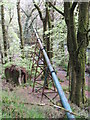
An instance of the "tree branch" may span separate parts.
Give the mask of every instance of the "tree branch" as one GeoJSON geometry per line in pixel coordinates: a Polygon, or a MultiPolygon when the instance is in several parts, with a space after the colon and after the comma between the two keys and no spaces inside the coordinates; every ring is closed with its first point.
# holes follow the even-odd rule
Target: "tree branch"
{"type": "Polygon", "coordinates": [[[90,31],[90,28],[87,32],[87,35],[90,31]]]}
{"type": "Polygon", "coordinates": [[[43,21],[43,18],[42,13],[39,7],[35,2],[34,0],[33,1],[33,3],[36,9],[37,9],[41,20],[43,21]]]}
{"type": "Polygon", "coordinates": [[[57,12],[64,16],[64,13],[61,11],[50,2],[49,1],[49,5],[53,7],[57,12]]]}
{"type": "Polygon", "coordinates": [[[24,14],[28,17],[30,16],[22,9],[24,8],[20,8],[24,14]]]}
{"type": "Polygon", "coordinates": [[[73,12],[78,2],[73,2],[72,6],[71,7],[71,11],[73,12]]]}
{"type": "Polygon", "coordinates": [[[27,17],[28,18],[29,18],[33,15],[32,14],[36,9],[37,8],[33,8],[30,13],[29,16],[23,9],[22,7],[21,9],[23,12],[27,17]]]}
{"type": "Polygon", "coordinates": [[[36,15],[32,20],[28,28],[28,29],[31,28],[32,25],[34,21],[37,17],[39,15],[36,15]]]}

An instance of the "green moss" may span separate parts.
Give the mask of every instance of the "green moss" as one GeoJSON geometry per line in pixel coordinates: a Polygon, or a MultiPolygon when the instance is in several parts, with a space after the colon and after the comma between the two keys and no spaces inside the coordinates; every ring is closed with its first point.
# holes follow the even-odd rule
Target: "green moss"
{"type": "Polygon", "coordinates": [[[85,86],[85,90],[90,92],[90,86],[85,86]]]}

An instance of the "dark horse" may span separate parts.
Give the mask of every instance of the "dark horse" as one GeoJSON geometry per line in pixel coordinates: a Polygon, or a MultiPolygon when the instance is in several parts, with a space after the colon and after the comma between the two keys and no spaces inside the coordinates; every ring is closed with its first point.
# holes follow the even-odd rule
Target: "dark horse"
{"type": "Polygon", "coordinates": [[[7,82],[11,81],[18,85],[19,84],[20,86],[23,81],[24,81],[25,84],[27,80],[27,72],[25,68],[16,66],[17,65],[11,65],[11,66],[6,68],[5,71],[6,80],[7,82]]]}

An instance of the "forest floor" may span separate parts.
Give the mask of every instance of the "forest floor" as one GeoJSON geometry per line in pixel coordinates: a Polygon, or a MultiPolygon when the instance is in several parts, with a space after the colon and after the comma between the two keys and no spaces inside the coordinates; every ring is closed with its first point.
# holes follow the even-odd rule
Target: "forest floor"
{"type": "MultiPolygon", "coordinates": [[[[47,99],[44,95],[42,100],[41,102],[41,98],[42,92],[32,92],[32,86],[28,85],[17,86],[15,87],[11,84],[10,83],[6,83],[4,78],[4,80],[2,82],[2,92],[5,91],[6,91],[8,92],[8,96],[10,96],[14,94],[19,101],[19,103],[24,103],[25,105],[29,110],[33,108],[38,110],[39,112],[43,113],[45,118],[64,118],[65,116],[65,111],[54,107],[50,101],[51,100],[47,99]]],[[[57,68],[57,75],[60,80],[60,83],[68,99],[69,92],[68,90],[69,80],[67,80],[66,75],[66,71],[65,71],[61,68],[57,68]]],[[[81,109],[76,106],[75,105],[70,103],[70,100],[69,102],[70,104],[76,114],[86,117],[88,116],[88,111],[82,108],[81,109]]],[[[58,105],[63,106],[60,103],[59,97],[57,96],[54,102],[58,105]]],[[[90,97],[90,91],[86,90],[86,96],[87,98],[90,97]]],[[[86,74],[86,84],[87,88],[89,84],[88,81],[88,77],[86,74]]],[[[52,94],[48,94],[50,98],[50,99],[56,95],[56,93],[52,94]]],[[[49,91],[47,90],[46,90],[47,92],[49,91]]]]}

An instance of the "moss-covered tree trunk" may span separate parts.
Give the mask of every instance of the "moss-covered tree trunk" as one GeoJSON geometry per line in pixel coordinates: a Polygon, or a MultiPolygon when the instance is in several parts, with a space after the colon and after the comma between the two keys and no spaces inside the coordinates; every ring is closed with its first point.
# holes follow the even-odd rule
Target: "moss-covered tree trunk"
{"type": "Polygon", "coordinates": [[[51,39],[50,35],[51,25],[51,21],[50,12],[48,4],[48,2],[46,2],[46,10],[47,22],[47,26],[48,34],[46,35],[47,37],[47,53],[50,60],[51,62],[51,39]]]}
{"type": "Polygon", "coordinates": [[[3,41],[4,51],[5,63],[7,63],[7,42],[6,33],[5,24],[4,11],[4,7],[5,6],[1,5],[1,21],[2,29],[3,41]]]}
{"type": "Polygon", "coordinates": [[[18,0],[17,5],[17,9],[18,21],[19,28],[20,36],[21,48],[22,54],[22,58],[24,58],[24,42],[23,35],[21,22],[20,9],[20,0],[18,0]]]}
{"type": "MultiPolygon", "coordinates": [[[[48,25],[49,31],[50,31],[49,36],[51,36],[50,41],[50,59],[52,63],[53,51],[53,37],[52,39],[53,32],[52,32],[49,30],[53,30],[54,26],[54,10],[49,4],[48,2],[49,9],[48,14],[48,25]]],[[[51,0],[51,5],[52,3],[55,7],[56,3],[56,0],[51,0]]]]}
{"type": "Polygon", "coordinates": [[[76,61],[74,60],[76,60],[76,56],[75,52],[77,48],[77,44],[76,33],[75,27],[74,16],[74,12],[70,9],[72,5],[73,4],[69,2],[65,2],[64,5],[64,11],[65,19],[67,26],[67,43],[69,54],[71,66],[70,64],[71,67],[69,68],[71,69],[70,72],[72,72],[68,75],[70,75],[69,79],[71,79],[68,81],[71,81],[70,86],[71,84],[70,88],[71,88],[70,92],[71,90],[70,95],[70,99],[73,103],[75,100],[75,89],[76,85],[75,87],[76,80],[76,76],[75,65],[76,61]]]}
{"type": "Polygon", "coordinates": [[[75,24],[74,19],[74,10],[73,8],[74,6],[75,5],[69,2],[65,2],[64,5],[65,20],[67,25],[67,44],[70,58],[71,62],[72,70],[71,76],[72,74],[71,81],[71,88],[70,97],[71,101],[75,103],[79,106],[80,106],[80,102],[85,102],[85,54],[88,41],[87,42],[86,36],[86,32],[88,28],[88,3],[80,3],[79,14],[78,24],[78,28],[77,37],[76,36],[75,24]],[[82,92],[82,97],[81,95],[82,92]]]}
{"type": "Polygon", "coordinates": [[[86,34],[87,36],[89,17],[88,18],[89,14],[89,4],[88,2],[82,3],[84,2],[81,2],[79,7],[79,11],[78,26],[77,40],[78,44],[77,57],[76,66],[76,70],[77,74],[76,79],[77,79],[76,84],[76,89],[75,96],[76,100],[75,100],[77,105],[80,105],[81,100],[82,100],[83,103],[85,103],[85,60],[86,56],[85,58],[86,53],[86,49],[88,44],[88,40],[86,34]],[[82,99],[80,99],[80,95],[81,97],[82,99]]]}
{"type": "Polygon", "coordinates": [[[74,11],[77,4],[77,2],[66,2],[66,0],[65,0],[64,5],[64,13],[50,3],[51,6],[58,12],[65,17],[65,21],[67,26],[67,44],[69,55],[70,60],[70,64],[71,68],[70,66],[71,71],[69,75],[70,81],[71,81],[70,86],[71,84],[70,91],[70,97],[71,101],[75,103],[79,106],[80,106],[80,102],[85,102],[85,59],[86,51],[88,43],[89,42],[87,38],[88,24],[88,14],[89,10],[88,9],[89,3],[87,2],[79,2],[79,12],[78,27],[78,31],[75,30],[76,25],[75,27],[74,16],[74,11]]]}

